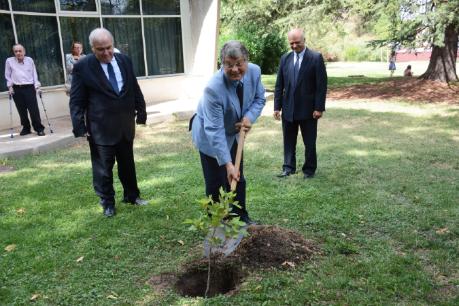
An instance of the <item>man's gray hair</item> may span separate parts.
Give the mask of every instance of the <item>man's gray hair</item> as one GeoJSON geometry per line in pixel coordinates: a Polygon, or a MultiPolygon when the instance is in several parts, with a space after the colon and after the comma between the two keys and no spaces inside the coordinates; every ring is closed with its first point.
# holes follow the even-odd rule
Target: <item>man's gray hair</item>
{"type": "Polygon", "coordinates": [[[248,51],[244,45],[239,41],[233,40],[226,42],[223,46],[220,53],[220,58],[222,65],[223,63],[225,58],[228,57],[235,59],[242,57],[243,57],[245,61],[248,61],[249,56],[248,51]]]}
{"type": "Polygon", "coordinates": [[[100,38],[104,36],[108,36],[111,40],[113,42],[115,41],[111,32],[104,28],[97,28],[93,30],[92,30],[89,36],[89,42],[91,47],[93,47],[94,41],[96,41],[100,39],[100,38]]]}

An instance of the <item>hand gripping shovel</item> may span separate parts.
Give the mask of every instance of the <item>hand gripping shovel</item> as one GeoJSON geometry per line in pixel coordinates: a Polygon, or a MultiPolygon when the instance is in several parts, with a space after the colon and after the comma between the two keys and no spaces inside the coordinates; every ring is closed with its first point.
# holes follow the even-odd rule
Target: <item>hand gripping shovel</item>
{"type": "MultiPolygon", "coordinates": [[[[235,250],[242,240],[244,236],[240,234],[235,238],[226,238],[224,228],[218,227],[215,232],[214,236],[220,238],[222,242],[220,246],[212,248],[212,254],[220,253],[227,257],[230,254],[235,250]]],[[[242,157],[242,154],[246,132],[241,128],[237,150],[235,164],[236,171],[239,172],[240,165],[242,157]]],[[[204,242],[204,254],[207,258],[209,255],[210,248],[209,239],[211,238],[211,234],[207,236],[204,242]]],[[[237,184],[237,180],[232,180],[231,185],[231,191],[235,192],[237,184]]]]}
{"type": "MultiPolygon", "coordinates": [[[[236,156],[235,165],[236,172],[239,172],[240,165],[242,157],[242,153],[245,139],[245,132],[242,127],[241,127],[238,144],[236,156]]],[[[234,191],[236,190],[237,182],[237,181],[233,179],[231,183],[231,191],[235,192],[234,191]]]]}

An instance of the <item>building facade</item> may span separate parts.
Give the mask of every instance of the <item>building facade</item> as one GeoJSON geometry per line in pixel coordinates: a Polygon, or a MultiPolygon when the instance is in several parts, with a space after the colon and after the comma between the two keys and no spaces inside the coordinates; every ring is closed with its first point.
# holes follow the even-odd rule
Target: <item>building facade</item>
{"type": "MultiPolygon", "coordinates": [[[[4,72],[6,58],[13,56],[11,48],[14,43],[21,43],[26,49],[26,55],[34,58],[48,113],[52,117],[68,115],[68,98],[65,94],[64,84],[67,77],[65,66],[65,55],[70,52],[71,42],[78,41],[83,43],[85,55],[91,53],[88,38],[90,31],[97,27],[105,27],[114,34],[115,47],[132,59],[136,75],[144,93],[147,103],[152,103],[177,99],[189,100],[199,95],[204,81],[215,71],[219,10],[219,0],[0,0],[0,129],[10,127],[8,97],[4,72]]],[[[14,107],[14,122],[17,126],[19,118],[14,107]]]]}

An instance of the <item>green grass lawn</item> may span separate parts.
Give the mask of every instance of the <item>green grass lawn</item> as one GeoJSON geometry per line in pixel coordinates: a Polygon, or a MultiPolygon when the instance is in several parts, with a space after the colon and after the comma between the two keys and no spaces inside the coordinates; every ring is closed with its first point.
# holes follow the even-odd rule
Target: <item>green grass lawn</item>
{"type": "MultiPolygon", "coordinates": [[[[319,125],[318,150],[319,169],[314,179],[306,181],[298,174],[285,179],[275,178],[283,163],[281,124],[263,116],[246,139],[245,170],[247,179],[248,208],[253,218],[266,224],[279,225],[299,232],[319,245],[323,253],[293,269],[256,271],[248,275],[235,296],[218,296],[207,300],[181,297],[172,291],[157,295],[146,282],[150,277],[165,272],[174,272],[199,254],[200,237],[181,222],[198,214],[196,200],[204,196],[204,186],[198,154],[192,146],[186,122],[166,123],[138,129],[135,150],[138,178],[143,197],[152,200],[147,207],[133,207],[119,203],[117,217],[104,219],[91,185],[91,170],[87,145],[83,144],[54,152],[2,162],[15,168],[16,172],[0,174],[0,305],[29,304],[32,296],[37,294],[36,305],[204,305],[457,305],[459,301],[459,184],[459,107],[452,105],[419,105],[391,102],[336,102],[329,103],[328,110],[319,125]]],[[[123,196],[117,177],[115,183],[118,202],[123,196]]],[[[303,149],[298,146],[298,164],[303,163],[303,149]]]]}

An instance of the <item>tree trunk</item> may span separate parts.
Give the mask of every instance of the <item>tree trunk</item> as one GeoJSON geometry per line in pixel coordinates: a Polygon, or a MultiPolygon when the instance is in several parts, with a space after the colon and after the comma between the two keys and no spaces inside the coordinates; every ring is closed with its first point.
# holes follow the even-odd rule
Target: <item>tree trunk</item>
{"type": "Polygon", "coordinates": [[[458,47],[458,34],[455,30],[455,26],[451,24],[446,27],[445,32],[444,46],[441,47],[434,45],[433,46],[429,64],[427,69],[425,73],[420,76],[421,79],[430,80],[434,80],[448,83],[452,81],[458,81],[458,77],[456,71],[456,62],[458,47]]]}

